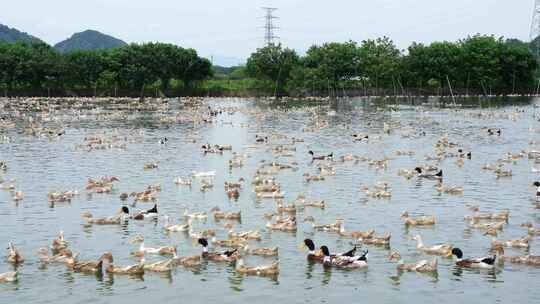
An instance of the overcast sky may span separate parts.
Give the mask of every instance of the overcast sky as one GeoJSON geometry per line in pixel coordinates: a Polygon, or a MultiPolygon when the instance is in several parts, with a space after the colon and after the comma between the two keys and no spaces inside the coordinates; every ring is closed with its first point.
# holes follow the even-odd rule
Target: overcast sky
{"type": "Polygon", "coordinates": [[[401,48],[406,48],[412,41],[429,42],[436,40],[456,40],[476,33],[491,34],[528,40],[531,18],[535,0],[313,0],[89,0],[0,0],[0,23],[25,31],[53,44],[65,39],[74,33],[87,29],[95,29],[129,42],[162,41],[196,49],[204,56],[226,56],[244,58],[263,43],[264,32],[261,6],[278,7],[276,23],[281,27],[278,32],[282,43],[303,53],[311,44],[332,41],[360,40],[387,35],[401,48]]]}

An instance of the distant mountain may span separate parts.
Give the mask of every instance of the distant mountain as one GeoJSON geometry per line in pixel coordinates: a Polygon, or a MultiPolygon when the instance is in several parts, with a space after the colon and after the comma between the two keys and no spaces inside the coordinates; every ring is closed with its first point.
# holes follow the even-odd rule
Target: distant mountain
{"type": "Polygon", "coordinates": [[[0,41],[2,41],[10,43],[18,42],[19,41],[35,43],[44,43],[41,40],[33,36],[26,33],[13,28],[11,28],[2,24],[0,24],[0,41]]]}
{"type": "Polygon", "coordinates": [[[64,53],[76,50],[87,50],[110,49],[119,48],[128,44],[121,40],[105,34],[92,30],[87,30],[82,32],[73,34],[69,39],[63,41],[56,44],[54,48],[60,52],[64,53]]]}
{"type": "Polygon", "coordinates": [[[231,67],[238,66],[244,64],[246,60],[240,58],[227,56],[213,55],[215,56],[210,56],[206,58],[212,59],[214,65],[216,65],[224,67],[231,67]]]}

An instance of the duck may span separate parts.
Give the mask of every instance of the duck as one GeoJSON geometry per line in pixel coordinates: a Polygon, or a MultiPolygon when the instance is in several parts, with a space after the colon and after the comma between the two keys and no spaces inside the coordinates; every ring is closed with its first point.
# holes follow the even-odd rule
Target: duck
{"type": "Polygon", "coordinates": [[[49,263],[62,263],[66,264],[77,258],[78,254],[73,254],[71,250],[67,249],[60,250],[57,254],[49,255],[49,251],[48,248],[42,247],[37,250],[36,255],[40,260],[40,262],[48,264],[49,263]]]}
{"type": "Polygon", "coordinates": [[[241,220],[241,213],[240,211],[236,212],[222,212],[218,210],[214,211],[214,218],[217,220],[241,220]]]}
{"type": "Polygon", "coordinates": [[[420,251],[421,251],[427,254],[434,255],[438,255],[447,256],[451,253],[453,246],[448,244],[442,244],[430,246],[425,246],[422,239],[420,235],[417,235],[410,238],[412,240],[416,240],[417,244],[416,248],[420,251]]]}
{"type": "Polygon", "coordinates": [[[532,223],[529,222],[521,224],[521,227],[523,227],[527,228],[528,232],[529,235],[533,235],[540,236],[540,228],[534,228],[532,223]]]}
{"type": "Polygon", "coordinates": [[[248,240],[243,238],[231,238],[223,240],[218,240],[214,237],[213,237],[211,242],[213,246],[222,247],[226,247],[238,249],[243,247],[247,244],[248,240]]]}
{"type": "Polygon", "coordinates": [[[7,249],[8,251],[7,260],[8,262],[16,265],[24,262],[25,260],[23,256],[21,254],[13,244],[14,243],[10,242],[9,241],[7,249]]]}
{"type": "Polygon", "coordinates": [[[269,265],[259,266],[245,266],[243,259],[239,259],[236,264],[235,269],[237,273],[249,275],[268,276],[274,276],[278,275],[280,271],[279,266],[279,262],[275,262],[269,265]]]}
{"type": "Polygon", "coordinates": [[[504,212],[496,213],[492,213],[476,214],[463,217],[465,221],[469,221],[490,220],[502,220],[507,221],[509,217],[510,212],[508,211],[502,211],[504,212]]]}
{"type": "MultiPolygon", "coordinates": [[[[320,252],[315,252],[315,245],[312,239],[305,239],[303,243],[299,246],[303,249],[308,247],[308,253],[306,258],[311,261],[323,262],[324,255],[319,251],[320,252]]],[[[354,257],[357,250],[356,244],[353,248],[346,252],[331,255],[331,257],[337,257],[352,258],[354,257]]]]}
{"type": "Polygon", "coordinates": [[[441,169],[436,173],[424,173],[422,169],[423,168],[417,167],[414,169],[418,174],[417,176],[420,178],[433,179],[438,180],[442,180],[443,176],[443,170],[441,169]]]}
{"type": "Polygon", "coordinates": [[[305,239],[303,243],[302,245],[301,243],[301,248],[308,248],[308,252],[307,257],[306,255],[307,260],[312,261],[322,262],[322,261],[324,257],[322,254],[316,252],[315,250],[315,246],[314,242],[310,239],[305,239]]]}
{"type": "Polygon", "coordinates": [[[192,219],[190,217],[188,220],[186,224],[172,224],[169,216],[164,216],[165,221],[164,228],[166,231],[173,232],[182,232],[189,231],[191,227],[192,223],[192,219]]]}
{"type": "Polygon", "coordinates": [[[67,249],[68,246],[68,242],[64,239],[64,232],[62,231],[60,231],[58,237],[54,239],[51,245],[51,250],[54,252],[58,252],[62,250],[67,249]]]}
{"type": "Polygon", "coordinates": [[[229,237],[233,239],[238,238],[248,240],[254,240],[259,241],[262,239],[261,235],[259,231],[248,231],[238,232],[234,232],[231,230],[228,235],[229,235],[229,237]]]}
{"type": "Polygon", "coordinates": [[[313,228],[318,231],[324,231],[339,232],[343,224],[343,220],[341,219],[336,219],[336,221],[334,223],[330,224],[318,224],[312,223],[313,228]]]}
{"type": "Polygon", "coordinates": [[[158,168],[158,166],[159,162],[154,162],[152,163],[148,163],[144,164],[143,169],[146,170],[150,170],[158,168]]]}
{"type": "Polygon", "coordinates": [[[201,220],[206,220],[208,216],[209,215],[205,212],[201,212],[189,213],[187,209],[185,209],[183,215],[185,218],[201,220]]]}
{"type": "Polygon", "coordinates": [[[192,179],[189,177],[178,177],[174,179],[174,183],[177,185],[191,186],[192,184],[192,179]]]}
{"type": "MultiPolygon", "coordinates": [[[[158,217],[158,213],[157,204],[155,204],[154,207],[145,211],[141,211],[135,214],[130,216],[132,219],[136,220],[153,219],[158,217]]],[[[128,207],[124,206],[122,208],[124,213],[129,214],[129,210],[128,207]]]]}
{"type": "Polygon", "coordinates": [[[477,223],[473,220],[470,225],[469,227],[471,228],[485,230],[495,229],[496,230],[502,230],[506,222],[505,221],[486,223],[477,223]]]}
{"type": "Polygon", "coordinates": [[[435,257],[430,263],[428,260],[422,260],[418,262],[414,263],[406,264],[401,258],[398,262],[397,269],[399,271],[418,272],[422,273],[437,272],[438,265],[438,261],[435,257]]]}
{"type": "Polygon", "coordinates": [[[125,274],[140,275],[144,274],[144,265],[145,259],[143,257],[138,264],[127,266],[119,267],[121,266],[114,266],[113,261],[113,256],[111,252],[105,252],[102,257],[105,265],[105,270],[107,273],[118,274],[125,274]]]}
{"type": "Polygon", "coordinates": [[[250,248],[247,244],[243,249],[246,255],[268,256],[277,256],[279,251],[279,247],[263,248],[250,248]]]}
{"type": "Polygon", "coordinates": [[[375,230],[371,229],[367,231],[353,231],[349,232],[345,231],[344,224],[342,224],[339,228],[338,235],[344,237],[350,237],[356,239],[367,239],[373,237],[375,230]]]}
{"type": "Polygon", "coordinates": [[[408,211],[406,211],[401,214],[401,218],[403,219],[405,225],[410,226],[432,226],[436,224],[436,220],[434,216],[432,216],[428,217],[424,216],[414,219],[410,217],[408,211]]]}
{"type": "Polygon", "coordinates": [[[144,242],[145,241],[141,242],[138,250],[134,252],[131,253],[132,256],[139,257],[144,257],[146,253],[147,254],[168,255],[172,255],[177,252],[176,251],[176,247],[172,246],[165,246],[156,248],[146,247],[145,246],[144,242]]]}
{"type": "Polygon", "coordinates": [[[435,187],[436,191],[440,193],[443,193],[455,195],[460,195],[464,193],[464,189],[463,187],[453,186],[444,186],[440,181],[435,187]]]}
{"type": "Polygon", "coordinates": [[[103,267],[103,256],[96,261],[81,262],[76,260],[76,258],[74,257],[69,258],[66,264],[67,264],[68,268],[69,268],[77,272],[80,272],[94,274],[102,273],[103,267]]]}
{"type": "Polygon", "coordinates": [[[18,272],[14,271],[12,272],[10,272],[0,273],[0,283],[13,282],[17,281],[18,279],[18,272]]]}
{"type": "Polygon", "coordinates": [[[123,220],[127,219],[129,215],[129,211],[126,207],[122,207],[117,213],[117,215],[104,218],[93,218],[92,214],[88,212],[84,212],[81,216],[84,220],[85,219],[88,224],[105,225],[117,225],[121,224],[123,220]]]}
{"type": "Polygon", "coordinates": [[[284,192],[279,191],[276,191],[272,192],[260,192],[256,193],[256,197],[258,198],[265,199],[283,199],[285,196],[284,192]]]}
{"type": "Polygon", "coordinates": [[[286,219],[281,219],[278,217],[275,224],[273,224],[269,222],[266,223],[266,228],[267,228],[274,231],[291,232],[295,232],[299,229],[298,228],[296,221],[296,216],[295,218],[294,216],[286,219]]]}
{"type": "Polygon", "coordinates": [[[231,250],[226,251],[221,253],[213,252],[212,253],[208,251],[208,242],[206,238],[200,238],[199,240],[198,238],[198,243],[203,247],[201,256],[206,259],[209,260],[217,262],[232,262],[237,261],[238,257],[237,249],[231,250]]]}
{"type": "Polygon", "coordinates": [[[460,267],[469,268],[479,268],[490,269],[494,268],[494,266],[496,259],[496,255],[489,257],[478,258],[470,259],[463,259],[463,251],[459,248],[452,248],[451,254],[457,258],[456,262],[455,264],[460,267]]]}
{"type": "Polygon", "coordinates": [[[524,264],[534,266],[540,266],[540,256],[529,255],[521,256],[505,256],[505,254],[503,246],[499,246],[495,248],[492,249],[499,255],[499,261],[504,262],[506,262],[518,264],[524,264]]]}
{"type": "Polygon", "coordinates": [[[23,200],[24,199],[24,195],[22,191],[16,191],[13,197],[13,199],[15,202],[19,202],[23,200]]]}
{"type": "Polygon", "coordinates": [[[368,253],[366,250],[361,256],[345,257],[333,256],[331,255],[327,246],[321,246],[320,249],[324,256],[322,262],[324,266],[350,269],[357,268],[364,268],[368,266],[367,261],[367,257],[368,253]]]}
{"type": "Polygon", "coordinates": [[[324,179],[326,178],[322,175],[311,175],[308,173],[306,173],[302,176],[304,176],[306,182],[322,181],[326,180],[324,179]]]}
{"type": "Polygon", "coordinates": [[[528,235],[526,236],[516,240],[499,241],[495,239],[493,240],[492,241],[492,248],[495,248],[499,246],[503,247],[524,248],[529,248],[530,246],[530,242],[532,238],[532,236],[528,235]]]}
{"type": "Polygon", "coordinates": [[[308,154],[310,154],[312,158],[312,162],[314,160],[329,160],[333,159],[333,152],[327,155],[315,156],[314,152],[310,150],[309,152],[308,150],[308,154]]]}
{"type": "Polygon", "coordinates": [[[379,237],[372,236],[368,238],[360,238],[357,240],[366,245],[383,246],[389,246],[391,237],[391,233],[387,233],[385,236],[379,237]]]}

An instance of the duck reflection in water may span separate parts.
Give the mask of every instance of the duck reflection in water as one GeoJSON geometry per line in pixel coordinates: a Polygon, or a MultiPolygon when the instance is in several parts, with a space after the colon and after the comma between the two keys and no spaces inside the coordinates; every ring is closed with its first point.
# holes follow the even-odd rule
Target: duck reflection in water
{"type": "Polygon", "coordinates": [[[496,273],[496,268],[487,269],[475,268],[465,268],[455,265],[452,269],[452,274],[457,277],[456,280],[460,280],[463,275],[467,273],[472,274],[481,274],[484,279],[491,282],[496,281],[497,278],[496,273]]]}

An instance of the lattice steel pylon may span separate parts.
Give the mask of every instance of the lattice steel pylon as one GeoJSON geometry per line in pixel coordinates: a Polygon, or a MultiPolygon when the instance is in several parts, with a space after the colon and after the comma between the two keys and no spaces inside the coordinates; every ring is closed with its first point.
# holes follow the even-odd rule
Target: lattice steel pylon
{"type": "Polygon", "coordinates": [[[535,43],[536,53],[538,57],[540,50],[540,39],[536,39],[540,36],[540,0],[535,0],[535,4],[534,6],[531,24],[529,37],[531,42],[537,41],[535,43]]]}
{"type": "Polygon", "coordinates": [[[264,40],[265,38],[265,43],[267,46],[275,43],[275,40],[279,38],[279,37],[275,35],[274,30],[279,28],[274,25],[274,19],[275,19],[279,18],[273,15],[273,14],[277,9],[278,8],[266,7],[262,7],[262,9],[266,11],[265,17],[265,35],[264,40]]]}

